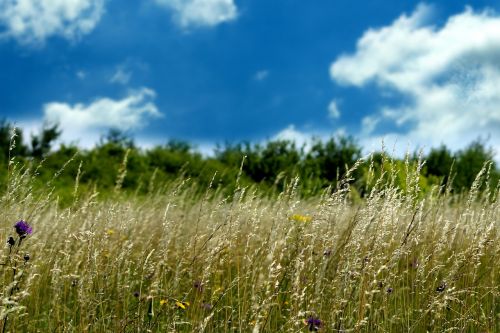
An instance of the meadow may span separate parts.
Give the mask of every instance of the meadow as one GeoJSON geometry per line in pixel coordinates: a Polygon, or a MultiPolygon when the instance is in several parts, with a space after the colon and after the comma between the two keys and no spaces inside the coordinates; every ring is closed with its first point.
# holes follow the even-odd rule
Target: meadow
{"type": "Polygon", "coordinates": [[[370,190],[360,199],[351,190],[353,166],[333,188],[327,188],[319,195],[307,198],[300,195],[301,179],[291,177],[279,193],[262,193],[257,187],[242,185],[239,176],[235,178],[231,194],[209,184],[201,192],[193,179],[183,177],[161,184],[150,179],[146,194],[124,192],[121,187],[126,174],[126,167],[119,173],[112,195],[101,197],[97,187],[83,190],[79,187],[79,175],[74,179],[71,204],[61,205],[51,181],[42,188],[33,187],[38,169],[10,165],[6,188],[0,198],[1,218],[0,238],[5,240],[1,253],[1,294],[0,315],[2,332],[352,332],[500,332],[500,296],[499,187],[489,185],[487,164],[481,171],[468,192],[456,194],[449,185],[434,186],[430,191],[422,192],[419,183],[422,164],[406,163],[404,190],[398,184],[398,168],[389,168],[380,174],[372,173],[370,190]]]}

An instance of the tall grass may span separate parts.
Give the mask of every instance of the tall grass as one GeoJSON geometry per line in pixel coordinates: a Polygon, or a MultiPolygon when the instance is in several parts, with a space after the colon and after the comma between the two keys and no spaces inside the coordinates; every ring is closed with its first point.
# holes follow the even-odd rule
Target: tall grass
{"type": "Polygon", "coordinates": [[[233,195],[228,197],[210,187],[200,196],[192,181],[183,179],[160,187],[151,182],[148,196],[133,196],[122,193],[120,186],[125,176],[126,161],[117,182],[114,199],[100,200],[97,191],[80,193],[76,179],[73,204],[63,209],[51,189],[35,190],[31,185],[37,170],[22,169],[13,161],[10,166],[9,186],[0,199],[1,218],[0,238],[17,237],[12,225],[22,218],[33,226],[33,233],[13,246],[6,244],[1,253],[1,295],[0,316],[3,332],[307,332],[500,332],[500,260],[498,188],[479,189],[487,176],[487,166],[479,175],[468,196],[456,197],[445,186],[425,195],[419,192],[418,179],[420,164],[413,168],[408,165],[406,190],[394,186],[394,171],[389,170],[373,181],[371,191],[362,201],[351,198],[348,175],[337,189],[327,189],[321,197],[302,199],[297,193],[298,179],[291,181],[284,191],[274,198],[265,197],[256,189],[237,186],[233,195]]]}

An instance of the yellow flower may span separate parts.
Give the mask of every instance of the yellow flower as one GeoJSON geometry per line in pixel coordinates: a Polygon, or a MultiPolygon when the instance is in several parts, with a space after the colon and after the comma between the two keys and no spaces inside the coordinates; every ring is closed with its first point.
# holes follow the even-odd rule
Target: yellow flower
{"type": "Polygon", "coordinates": [[[297,214],[293,214],[289,219],[296,222],[307,223],[311,222],[313,217],[304,215],[297,214]]]}
{"type": "Polygon", "coordinates": [[[112,229],[108,229],[106,232],[106,234],[110,236],[114,234],[116,232],[112,229]]]}
{"type": "Polygon", "coordinates": [[[178,308],[185,310],[190,306],[190,303],[188,302],[182,302],[178,300],[174,300],[176,301],[175,304],[178,308]]]}
{"type": "Polygon", "coordinates": [[[162,299],[161,301],[160,299],[160,304],[161,306],[165,305],[168,301],[164,299],[162,299]]]}

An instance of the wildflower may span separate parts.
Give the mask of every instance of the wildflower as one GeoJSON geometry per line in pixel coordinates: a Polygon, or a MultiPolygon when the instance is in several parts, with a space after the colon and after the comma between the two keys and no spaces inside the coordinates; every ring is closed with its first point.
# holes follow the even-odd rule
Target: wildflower
{"type": "Polygon", "coordinates": [[[161,300],[160,301],[160,306],[161,306],[165,305],[168,301],[164,299],[163,299],[161,300]]]}
{"type": "Polygon", "coordinates": [[[445,282],[443,282],[436,288],[436,292],[442,292],[446,289],[447,285],[445,282]]]}
{"type": "Polygon", "coordinates": [[[389,287],[390,288],[386,288],[388,289],[386,290],[388,294],[391,294],[393,292],[393,288],[389,287]]]}
{"type": "Polygon", "coordinates": [[[7,243],[8,243],[10,247],[14,246],[15,245],[15,241],[13,237],[11,235],[8,239],[7,243]]]}
{"type": "Polygon", "coordinates": [[[107,235],[110,236],[114,234],[116,232],[112,229],[108,229],[106,232],[107,235]]]}
{"type": "Polygon", "coordinates": [[[133,294],[134,297],[138,298],[140,295],[141,294],[137,291],[136,290],[133,294]]]}
{"type": "Polygon", "coordinates": [[[23,257],[26,262],[30,260],[30,255],[26,253],[24,256],[25,257],[23,257]]]}
{"type": "Polygon", "coordinates": [[[190,305],[190,303],[188,302],[182,302],[178,300],[177,299],[175,303],[176,307],[177,307],[183,310],[186,310],[190,305]]]}
{"type": "Polygon", "coordinates": [[[305,322],[306,326],[307,325],[310,332],[317,331],[321,328],[322,324],[322,322],[319,318],[312,316],[310,316],[305,322]]]}
{"type": "Polygon", "coordinates": [[[307,223],[311,222],[312,221],[312,217],[304,215],[297,214],[293,214],[289,219],[296,222],[307,223]]]}
{"type": "Polygon", "coordinates": [[[28,223],[23,220],[19,220],[14,226],[15,229],[17,234],[22,238],[24,238],[28,235],[32,233],[32,228],[28,223]]]}

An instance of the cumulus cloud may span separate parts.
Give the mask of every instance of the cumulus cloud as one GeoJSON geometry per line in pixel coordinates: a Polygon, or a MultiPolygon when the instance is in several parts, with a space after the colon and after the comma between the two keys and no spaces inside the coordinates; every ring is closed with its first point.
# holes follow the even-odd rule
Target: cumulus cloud
{"type": "Polygon", "coordinates": [[[73,41],[83,35],[90,33],[96,26],[104,12],[104,0],[0,0],[0,38],[13,38],[24,44],[39,44],[44,42],[48,38],[52,36],[59,36],[73,41]]]}
{"type": "Polygon", "coordinates": [[[215,26],[219,24],[233,20],[237,17],[238,13],[237,7],[234,0],[156,0],[157,3],[173,11],[175,20],[179,26],[183,28],[207,26],[208,27],[215,26]]]}
{"type": "Polygon", "coordinates": [[[312,139],[312,135],[308,134],[308,133],[297,130],[293,124],[292,124],[277,133],[272,139],[273,140],[282,140],[295,142],[298,146],[302,146],[307,143],[312,139]]]}
{"type": "Polygon", "coordinates": [[[406,133],[401,140],[422,145],[434,145],[443,142],[456,149],[480,136],[491,136],[491,144],[500,146],[500,95],[497,90],[500,85],[500,64],[497,60],[500,56],[500,16],[490,10],[476,11],[468,7],[464,12],[449,17],[445,24],[438,26],[429,24],[433,11],[432,7],[421,5],[410,15],[403,14],[390,25],[376,29],[368,29],[359,40],[354,53],[340,56],[330,67],[330,73],[333,80],[340,84],[360,87],[372,84],[382,91],[390,91],[399,95],[406,103],[397,107],[384,107],[375,115],[371,115],[362,121],[366,133],[377,132],[375,127],[388,123],[405,129],[406,133]]]}
{"type": "Polygon", "coordinates": [[[338,104],[339,104],[338,100],[335,99],[331,101],[328,106],[328,113],[329,117],[333,119],[337,119],[340,118],[341,115],[340,110],[338,104]]]}
{"type": "Polygon", "coordinates": [[[153,101],[155,96],[155,92],[147,88],[142,89],[131,93],[125,98],[118,100],[107,98],[106,97],[97,99],[89,104],[83,104],[81,103],[73,105],[59,102],[53,102],[45,104],[43,109],[44,113],[44,121],[50,123],[56,123],[60,124],[63,131],[63,141],[77,141],[83,145],[88,146],[95,143],[103,132],[110,128],[116,128],[125,131],[140,129],[144,127],[147,123],[147,118],[154,117],[160,117],[161,115],[153,101]]]}

